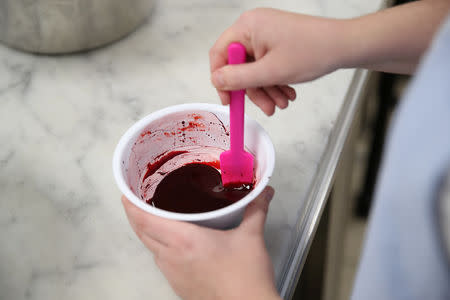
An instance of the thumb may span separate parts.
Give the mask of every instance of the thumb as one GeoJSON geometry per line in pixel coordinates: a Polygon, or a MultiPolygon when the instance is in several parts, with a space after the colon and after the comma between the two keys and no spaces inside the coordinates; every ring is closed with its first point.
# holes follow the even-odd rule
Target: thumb
{"type": "Polygon", "coordinates": [[[269,86],[278,84],[279,79],[274,73],[277,68],[273,68],[271,63],[270,54],[268,54],[255,62],[253,62],[235,65],[226,65],[212,73],[211,81],[218,90],[235,90],[258,87],[269,86]]]}
{"type": "Polygon", "coordinates": [[[248,205],[245,211],[244,215],[243,220],[239,228],[241,230],[247,230],[259,233],[263,232],[265,222],[270,202],[274,194],[274,189],[268,185],[259,196],[248,205]]]}

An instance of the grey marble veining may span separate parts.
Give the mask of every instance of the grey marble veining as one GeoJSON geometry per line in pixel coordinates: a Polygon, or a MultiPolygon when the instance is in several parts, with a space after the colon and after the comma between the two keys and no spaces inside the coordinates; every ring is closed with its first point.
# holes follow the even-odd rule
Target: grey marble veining
{"type": "MultiPolygon", "coordinates": [[[[160,108],[186,102],[219,102],[209,80],[208,50],[220,33],[237,18],[242,11],[257,6],[270,6],[310,14],[340,17],[351,17],[377,10],[382,1],[338,0],[240,1],[226,1],[199,0],[193,1],[158,1],[150,20],[134,34],[106,48],[83,54],[57,57],[35,56],[0,47],[0,235],[2,242],[0,249],[0,299],[177,299],[153,261],[152,256],[139,241],[128,224],[120,202],[120,194],[113,180],[111,166],[112,153],[119,138],[134,121],[160,108]]],[[[271,183],[276,189],[276,195],[271,205],[265,235],[268,247],[278,277],[284,262],[292,227],[301,211],[303,199],[310,185],[352,78],[354,70],[337,71],[317,81],[296,86],[299,97],[286,111],[278,111],[274,117],[265,117],[254,105],[247,105],[247,112],[262,124],[270,135],[276,148],[276,167],[271,183]]]]}

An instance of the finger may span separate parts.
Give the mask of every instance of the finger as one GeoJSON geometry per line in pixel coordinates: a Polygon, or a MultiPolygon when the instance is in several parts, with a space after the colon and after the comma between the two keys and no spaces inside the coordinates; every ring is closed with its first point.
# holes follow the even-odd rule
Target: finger
{"type": "Polygon", "coordinates": [[[271,87],[264,87],[264,90],[269,97],[275,102],[276,106],[280,108],[280,109],[284,109],[288,107],[288,103],[289,101],[287,96],[280,90],[278,86],[273,86],[271,87]]]}
{"type": "MultiPolygon", "coordinates": [[[[160,242],[151,238],[144,233],[143,231],[138,229],[136,225],[131,218],[130,218],[127,213],[127,217],[132,228],[135,232],[138,237],[149,250],[153,253],[155,257],[159,255],[165,249],[167,249],[167,246],[160,242]]],[[[129,202],[123,195],[121,200],[125,202],[129,202]]]]}
{"type": "Polygon", "coordinates": [[[259,88],[248,88],[246,91],[248,96],[266,115],[270,116],[274,114],[275,110],[275,105],[271,98],[267,95],[263,89],[259,88]]]}
{"type": "MultiPolygon", "coordinates": [[[[136,206],[131,203],[125,196],[122,196],[122,202],[124,206],[127,217],[132,228],[141,241],[142,241],[144,236],[148,236],[144,229],[144,227],[139,220],[145,217],[138,216],[140,217],[136,217],[136,216],[141,213],[139,211],[135,212],[135,210],[140,210],[136,206]]],[[[162,241],[153,238],[154,241],[159,243],[164,246],[167,247],[168,245],[162,241]]],[[[147,237],[150,238],[152,237],[147,237]]]]}
{"type": "Polygon", "coordinates": [[[130,210],[128,207],[130,204],[130,202],[123,194],[121,198],[123,204],[128,221],[132,228],[139,237],[139,233],[140,234],[137,230],[136,224],[129,214],[130,210]]]}
{"type": "Polygon", "coordinates": [[[221,100],[221,103],[224,105],[228,105],[230,102],[230,95],[228,91],[223,91],[217,90],[218,93],[221,100]]]}
{"type": "Polygon", "coordinates": [[[124,197],[122,199],[127,215],[133,224],[134,223],[138,234],[144,234],[151,238],[168,247],[175,246],[187,237],[191,236],[195,225],[183,222],[171,220],[150,214],[142,210],[137,207],[124,197]]]}
{"type": "Polygon", "coordinates": [[[295,89],[287,85],[279,85],[278,88],[286,95],[288,99],[292,101],[296,99],[296,93],[295,89]]]}
{"type": "Polygon", "coordinates": [[[211,48],[209,52],[210,65],[210,69],[211,73],[227,64],[228,53],[227,52],[228,45],[233,42],[239,42],[245,46],[248,55],[253,55],[253,48],[250,42],[250,35],[244,27],[239,25],[235,23],[221,34],[218,39],[215,43],[211,48]]]}
{"type": "Polygon", "coordinates": [[[237,90],[246,88],[270,86],[276,85],[281,83],[285,80],[280,73],[279,66],[275,63],[276,59],[273,58],[272,52],[269,52],[258,60],[253,62],[235,65],[225,65],[212,72],[211,79],[212,83],[217,89],[224,90],[237,90]]]}
{"type": "Polygon", "coordinates": [[[266,218],[270,201],[274,194],[274,189],[268,185],[259,196],[248,205],[245,211],[243,220],[238,230],[243,230],[250,231],[256,233],[263,233],[264,225],[266,218]]]}
{"type": "Polygon", "coordinates": [[[167,251],[168,247],[159,242],[160,241],[155,240],[144,234],[144,235],[141,236],[140,239],[143,243],[154,255],[155,259],[158,257],[160,257],[162,252],[167,251]]]}

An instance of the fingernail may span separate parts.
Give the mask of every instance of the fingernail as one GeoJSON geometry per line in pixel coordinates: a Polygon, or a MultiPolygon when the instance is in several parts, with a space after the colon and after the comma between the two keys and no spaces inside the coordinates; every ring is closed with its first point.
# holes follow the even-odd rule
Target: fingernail
{"type": "Polygon", "coordinates": [[[223,74],[221,70],[216,70],[212,75],[212,81],[214,86],[218,88],[221,88],[225,86],[225,84],[223,74]]]}

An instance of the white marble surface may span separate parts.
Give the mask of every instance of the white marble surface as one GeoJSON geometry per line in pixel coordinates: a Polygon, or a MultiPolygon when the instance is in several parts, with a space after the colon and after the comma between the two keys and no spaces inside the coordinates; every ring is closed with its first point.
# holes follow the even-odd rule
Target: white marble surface
{"type": "MultiPolygon", "coordinates": [[[[219,102],[209,82],[208,50],[219,34],[245,10],[256,6],[270,6],[310,14],[338,17],[350,17],[377,10],[383,1],[365,0],[214,1],[210,0],[183,1],[179,0],[158,1],[150,20],[135,33],[115,44],[86,54],[57,57],[33,56],[0,46],[0,239],[0,299],[177,299],[153,261],[152,256],[137,239],[127,222],[112,175],[111,160],[115,144],[126,129],[135,121],[153,111],[169,105],[187,102],[219,102]]],[[[277,191],[271,206],[265,233],[268,246],[278,276],[283,265],[292,227],[301,211],[302,201],[310,184],[354,72],[346,70],[334,73],[314,82],[296,86],[300,98],[287,109],[268,119],[252,105],[247,105],[248,113],[262,123],[272,138],[277,152],[275,172],[271,182],[277,191]]]]}

